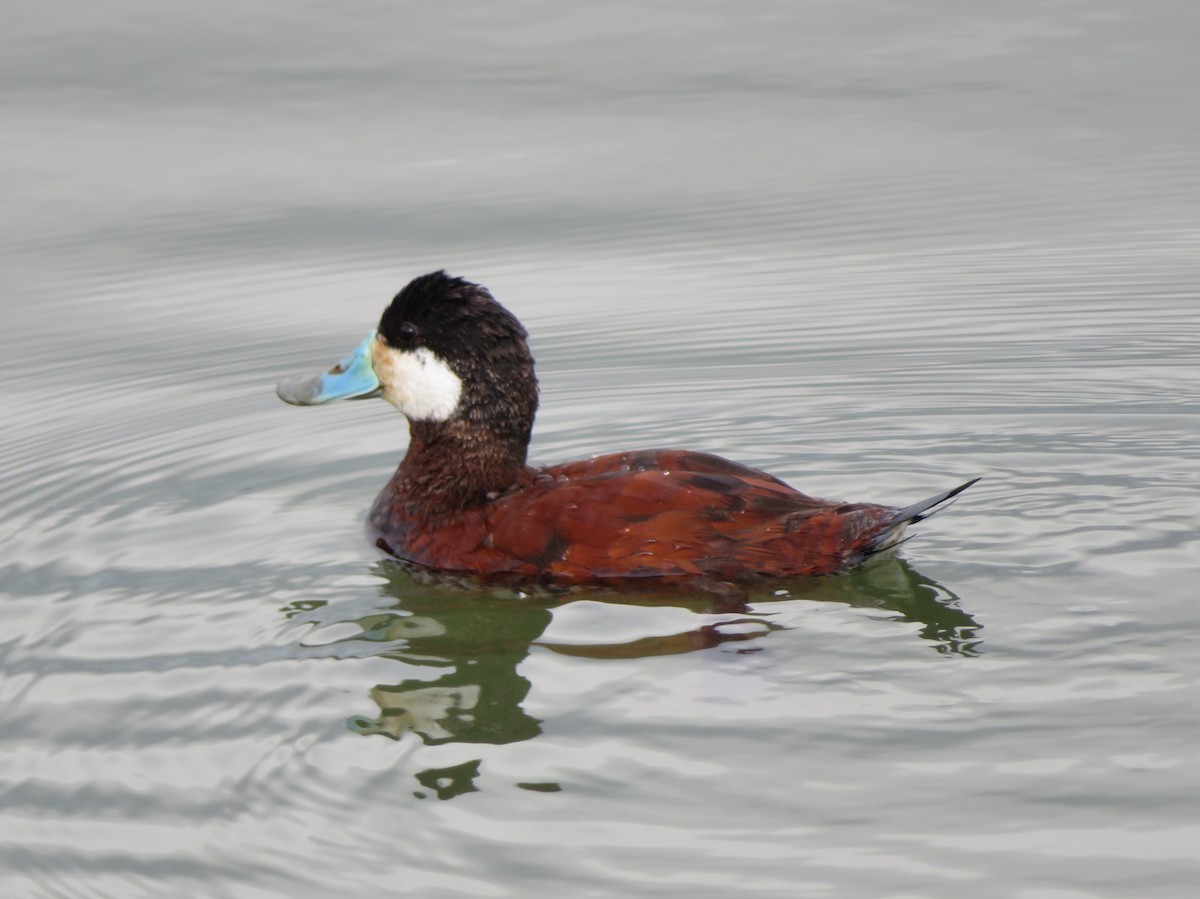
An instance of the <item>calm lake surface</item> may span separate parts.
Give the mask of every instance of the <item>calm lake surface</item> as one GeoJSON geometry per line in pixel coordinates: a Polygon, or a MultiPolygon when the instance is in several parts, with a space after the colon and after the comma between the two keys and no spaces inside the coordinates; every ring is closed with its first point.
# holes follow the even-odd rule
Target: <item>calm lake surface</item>
{"type": "Polygon", "coordinates": [[[647,896],[1185,898],[1200,884],[1200,596],[1200,120],[1197,4],[1108,2],[633,4],[208,4],[186,8],[127,0],[28,4],[11,14],[2,43],[0,421],[0,895],[7,897],[647,896]],[[361,532],[364,513],[406,446],[405,420],[379,401],[297,410],[274,398],[279,376],[329,366],[353,347],[408,278],[441,267],[486,284],[528,325],[544,391],[531,458],[544,463],[618,449],[683,445],[769,469],[813,495],[905,504],[983,474],[954,508],[915,529],[903,557],[840,576],[760,590],[745,613],[718,612],[703,597],[582,594],[556,599],[424,585],[382,563],[361,532]]]}

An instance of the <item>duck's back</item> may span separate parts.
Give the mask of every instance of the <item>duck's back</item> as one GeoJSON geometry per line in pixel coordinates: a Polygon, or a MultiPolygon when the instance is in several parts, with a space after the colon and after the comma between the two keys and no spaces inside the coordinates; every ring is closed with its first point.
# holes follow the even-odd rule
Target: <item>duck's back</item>
{"type": "Polygon", "coordinates": [[[570,582],[643,577],[696,577],[739,579],[751,576],[779,577],[835,573],[862,559],[897,511],[880,505],[833,503],[805,496],[770,474],[709,454],[676,450],[619,453],[535,470],[520,486],[444,525],[419,530],[397,521],[386,547],[396,555],[432,568],[478,572],[506,572],[570,582]]]}

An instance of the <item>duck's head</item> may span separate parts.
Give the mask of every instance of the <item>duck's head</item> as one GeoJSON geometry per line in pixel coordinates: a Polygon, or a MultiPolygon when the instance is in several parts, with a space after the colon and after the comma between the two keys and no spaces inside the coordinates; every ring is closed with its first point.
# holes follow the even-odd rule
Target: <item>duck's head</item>
{"type": "Polygon", "coordinates": [[[285,378],[276,388],[279,398],[293,405],[313,405],[335,400],[382,396],[415,423],[464,427],[469,430],[487,430],[508,440],[527,445],[537,405],[537,384],[523,326],[483,287],[439,271],[414,279],[397,294],[383,314],[378,325],[348,358],[323,374],[285,378]]]}

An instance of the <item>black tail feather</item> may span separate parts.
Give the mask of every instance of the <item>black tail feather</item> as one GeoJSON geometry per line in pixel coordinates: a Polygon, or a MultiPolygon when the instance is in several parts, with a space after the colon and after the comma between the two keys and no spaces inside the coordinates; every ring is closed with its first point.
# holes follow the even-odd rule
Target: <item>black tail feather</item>
{"type": "Polygon", "coordinates": [[[904,526],[924,520],[952,505],[955,498],[964,491],[979,481],[977,477],[955,488],[899,510],[887,523],[882,526],[867,547],[868,554],[882,551],[893,548],[909,538],[900,536],[904,526]]]}
{"type": "Polygon", "coordinates": [[[914,504],[898,511],[888,524],[889,527],[902,523],[913,523],[921,521],[946,508],[953,503],[946,503],[979,481],[977,477],[957,487],[936,496],[914,504]]]}

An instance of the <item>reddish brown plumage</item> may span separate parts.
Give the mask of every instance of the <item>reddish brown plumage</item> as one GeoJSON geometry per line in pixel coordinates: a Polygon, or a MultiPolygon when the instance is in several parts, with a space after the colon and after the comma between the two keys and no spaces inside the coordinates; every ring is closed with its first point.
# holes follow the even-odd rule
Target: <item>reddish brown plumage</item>
{"type": "Polygon", "coordinates": [[[507,491],[447,517],[427,514],[404,487],[403,467],[378,497],[368,523],[378,544],[393,555],[429,568],[477,574],[507,574],[570,583],[642,577],[741,580],[749,576],[778,577],[835,573],[861,560],[870,550],[871,541],[892,522],[898,510],[880,505],[834,503],[807,497],[767,473],[708,454],[676,450],[619,453],[540,469],[525,469],[517,483],[507,491]]]}

